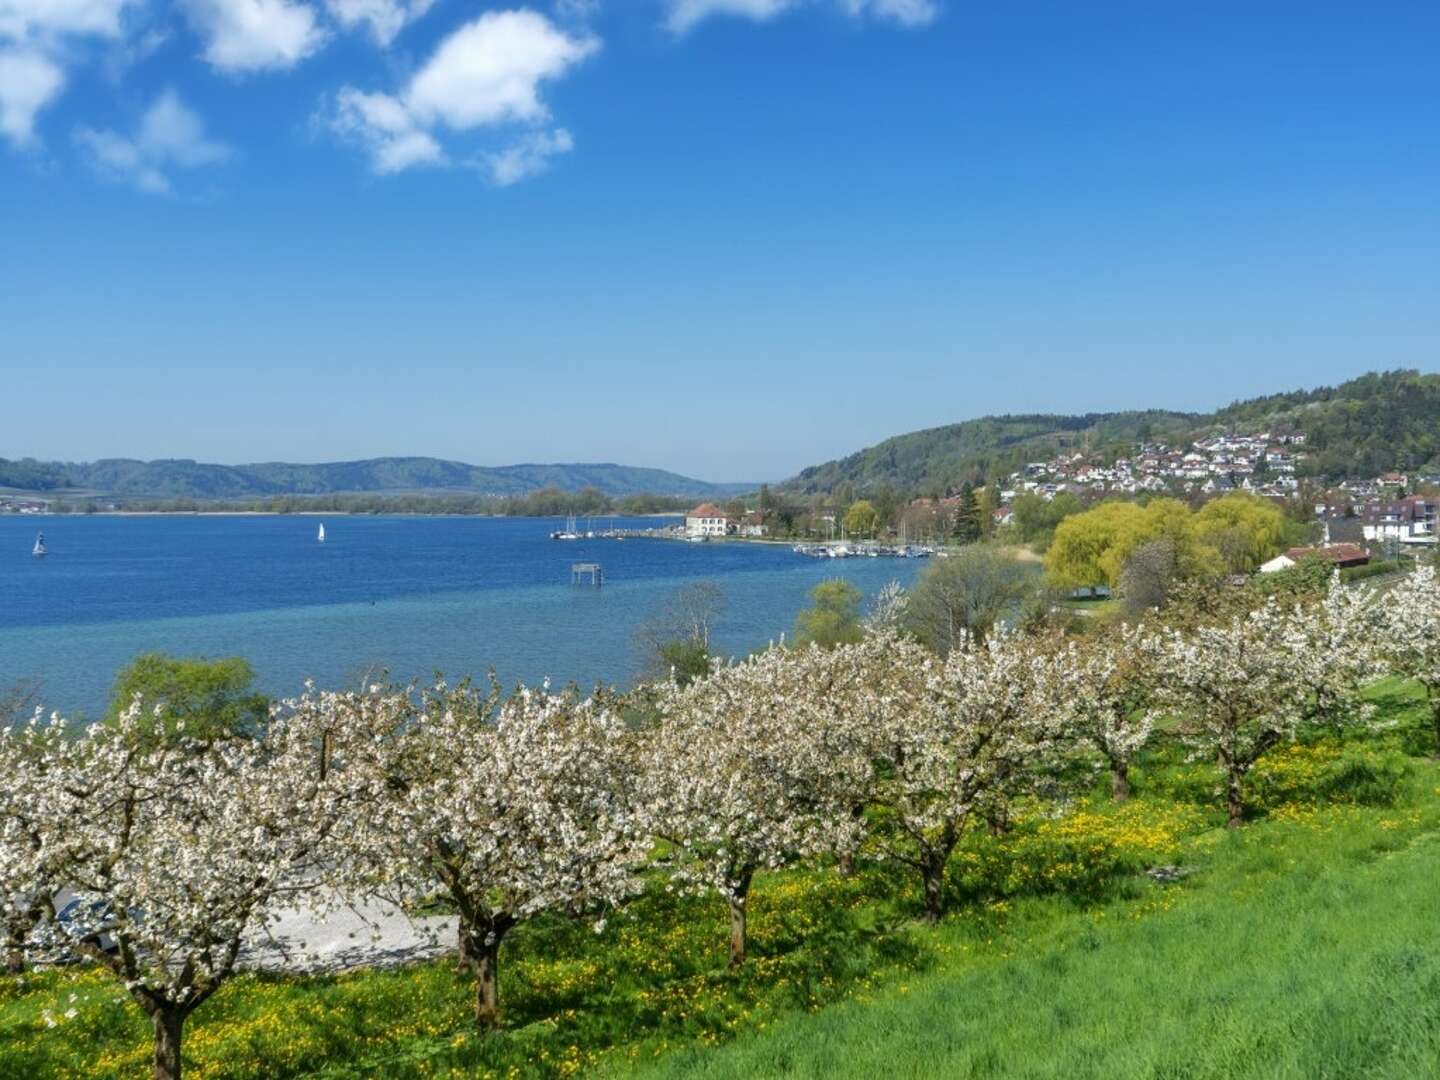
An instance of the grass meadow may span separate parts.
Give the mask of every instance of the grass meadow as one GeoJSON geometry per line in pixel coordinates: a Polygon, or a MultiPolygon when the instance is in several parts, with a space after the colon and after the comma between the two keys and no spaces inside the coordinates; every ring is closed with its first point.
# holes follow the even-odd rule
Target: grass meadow
{"type": "MultiPolygon", "coordinates": [[[[1062,817],[1022,817],[1006,837],[971,833],[950,866],[951,915],[935,927],[920,924],[917,884],[901,873],[868,864],[848,878],[829,866],[806,867],[762,878],[751,905],[751,961],[738,972],[726,971],[724,905],[651,890],[595,933],[590,924],[549,917],[515,932],[501,956],[505,1031],[485,1038],[471,1029],[471,986],[447,961],[325,978],[237,977],[186,1025],[186,1074],[210,1080],[570,1076],[751,1077],[1383,1077],[1440,1076],[1440,774],[1415,688],[1391,681],[1372,691],[1392,729],[1347,741],[1325,736],[1274,751],[1253,776],[1257,812],[1243,831],[1226,831],[1214,771],[1160,744],[1133,773],[1137,797],[1120,807],[1109,802],[1104,783],[1062,817]]],[[[150,1050],[148,1025],[110,976],[86,968],[0,978],[0,1077],[100,1080],[146,1075],[150,1050]]]]}

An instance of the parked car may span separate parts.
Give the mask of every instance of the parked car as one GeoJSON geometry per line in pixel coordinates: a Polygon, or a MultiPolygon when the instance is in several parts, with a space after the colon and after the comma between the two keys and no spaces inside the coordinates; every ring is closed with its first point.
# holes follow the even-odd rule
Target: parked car
{"type": "Polygon", "coordinates": [[[107,953],[114,953],[118,947],[112,933],[117,923],[111,907],[106,901],[96,900],[73,899],[57,912],[56,919],[62,930],[74,941],[96,947],[107,953]]]}

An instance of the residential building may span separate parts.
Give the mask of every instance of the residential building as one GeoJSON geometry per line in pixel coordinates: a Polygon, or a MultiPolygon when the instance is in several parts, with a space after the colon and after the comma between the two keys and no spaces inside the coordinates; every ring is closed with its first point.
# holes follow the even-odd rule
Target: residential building
{"type": "Polygon", "coordinates": [[[731,522],[723,510],[711,503],[703,503],[685,514],[685,530],[688,536],[725,536],[729,534],[731,522]]]}
{"type": "Polygon", "coordinates": [[[1377,500],[1366,503],[1361,514],[1365,539],[1373,541],[1397,541],[1402,543],[1431,544],[1436,542],[1437,511],[1440,507],[1436,499],[1419,496],[1411,496],[1403,499],[1388,501],[1377,500]]]}
{"type": "Polygon", "coordinates": [[[759,538],[767,535],[767,529],[764,510],[749,511],[739,522],[739,535],[746,537],[759,538]]]}
{"type": "Polygon", "coordinates": [[[1317,557],[1333,563],[1337,568],[1364,565],[1369,562],[1369,556],[1359,545],[1347,543],[1340,543],[1313,547],[1299,547],[1293,548],[1261,565],[1259,569],[1259,573],[1272,573],[1293,567],[1306,558],[1317,557]]]}

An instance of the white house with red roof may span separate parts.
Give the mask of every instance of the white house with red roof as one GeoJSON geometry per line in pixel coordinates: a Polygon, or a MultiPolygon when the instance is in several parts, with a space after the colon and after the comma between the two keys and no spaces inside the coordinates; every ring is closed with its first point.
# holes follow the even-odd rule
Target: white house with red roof
{"type": "Polygon", "coordinates": [[[730,520],[722,509],[706,501],[685,514],[685,530],[688,536],[725,536],[729,533],[730,520]]]}

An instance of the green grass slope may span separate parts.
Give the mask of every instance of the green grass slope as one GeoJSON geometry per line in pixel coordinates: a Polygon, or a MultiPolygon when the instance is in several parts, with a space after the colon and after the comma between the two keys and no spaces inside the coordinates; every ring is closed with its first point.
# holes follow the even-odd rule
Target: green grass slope
{"type": "Polygon", "coordinates": [[[1344,827],[1268,826],[1223,840],[1192,894],[1149,916],[1129,910],[1061,921],[1017,953],[938,972],[872,1000],[797,1019],[718,1051],[686,1051],[638,1074],[644,1077],[1003,1077],[1068,1080],[1132,1077],[1215,1078],[1423,1077],[1440,1075],[1440,843],[1434,832],[1408,840],[1390,837],[1383,825],[1356,823],[1344,827]]]}

